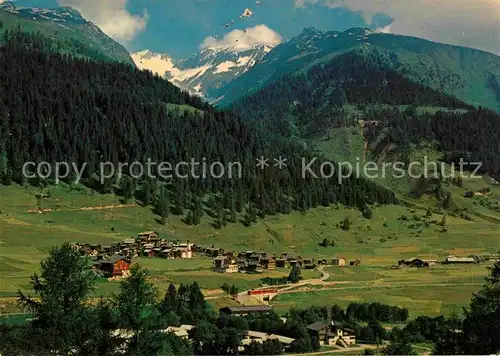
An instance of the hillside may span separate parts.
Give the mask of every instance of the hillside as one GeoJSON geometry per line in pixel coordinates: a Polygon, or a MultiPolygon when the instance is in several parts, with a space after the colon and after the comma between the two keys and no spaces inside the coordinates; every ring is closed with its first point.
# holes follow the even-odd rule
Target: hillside
{"type": "Polygon", "coordinates": [[[392,68],[400,74],[417,82],[451,95],[470,104],[487,107],[495,110],[499,110],[498,90],[500,79],[500,57],[489,53],[473,49],[442,44],[407,36],[378,33],[367,29],[356,28],[341,32],[322,32],[312,28],[308,28],[295,38],[276,47],[248,72],[234,80],[220,90],[218,96],[224,96],[219,105],[226,106],[245,95],[274,82],[284,74],[306,72],[310,67],[322,62],[327,62],[337,55],[354,50],[358,53],[364,53],[369,56],[375,52],[383,55],[392,68]]]}
{"type": "MultiPolygon", "coordinates": [[[[490,207],[485,212],[463,196],[481,192],[466,192],[455,189],[458,179],[460,161],[467,162],[463,174],[470,175],[475,168],[473,161],[482,163],[475,175],[485,174],[498,179],[499,174],[497,133],[500,129],[500,117],[493,110],[477,109],[455,98],[408,79],[394,70],[384,55],[378,52],[365,53],[361,50],[354,50],[337,56],[329,61],[311,66],[307,71],[282,76],[274,82],[233,103],[233,109],[247,120],[255,121],[269,130],[298,141],[335,161],[356,164],[376,164],[379,173],[374,180],[394,192],[402,201],[412,204],[426,204],[466,216],[494,215],[498,208],[497,199],[488,199],[483,203],[490,207]],[[396,172],[390,168],[383,168],[386,163],[390,166],[399,161],[406,171],[410,169],[410,163],[423,164],[425,160],[444,167],[436,180],[421,180],[414,178],[417,174],[424,175],[424,169],[412,170],[412,178],[408,175],[396,177],[396,172]],[[444,176],[453,178],[438,178],[444,176]]],[[[362,167],[357,170],[364,175],[362,167]]]]}
{"type": "Polygon", "coordinates": [[[384,55],[378,52],[367,53],[363,50],[354,50],[340,55],[329,61],[310,67],[306,72],[284,75],[272,83],[233,103],[232,108],[248,120],[257,120],[262,124],[284,136],[295,136],[305,139],[324,133],[333,126],[344,126],[353,122],[353,118],[344,108],[350,105],[367,106],[379,105],[394,106],[407,105],[437,107],[450,107],[468,109],[472,107],[452,97],[406,78],[394,70],[384,55]]]}
{"type": "Polygon", "coordinates": [[[106,35],[94,24],[84,19],[78,11],[68,7],[60,7],[53,9],[47,9],[24,7],[19,7],[10,2],[5,2],[0,5],[0,34],[5,30],[21,28],[23,31],[32,32],[38,32],[42,35],[51,39],[58,44],[58,51],[62,53],[67,53],[83,57],[89,57],[89,53],[96,53],[90,58],[97,59],[105,59],[109,61],[114,61],[126,63],[134,66],[134,64],[127,50],[121,45],[106,35]],[[79,48],[73,44],[78,43],[79,48]]]}

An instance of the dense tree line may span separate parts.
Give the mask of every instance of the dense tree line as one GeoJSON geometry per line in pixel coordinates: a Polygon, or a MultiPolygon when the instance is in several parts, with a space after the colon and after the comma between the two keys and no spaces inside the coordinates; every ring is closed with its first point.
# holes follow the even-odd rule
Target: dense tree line
{"type": "Polygon", "coordinates": [[[409,315],[408,309],[395,306],[390,306],[379,303],[351,303],[346,310],[346,317],[365,321],[376,320],[382,322],[388,322],[392,323],[399,322],[404,322],[408,319],[409,315]]]}
{"type": "MultiPolygon", "coordinates": [[[[444,153],[444,161],[451,163],[455,163],[456,171],[461,158],[465,163],[474,162],[482,162],[479,173],[488,173],[498,177],[500,173],[500,116],[491,110],[478,108],[469,110],[464,113],[440,111],[434,114],[429,113],[418,116],[409,110],[403,112],[396,110],[373,111],[368,113],[367,119],[380,120],[379,124],[370,126],[367,131],[367,138],[372,143],[377,142],[374,152],[381,151],[389,144],[393,143],[403,148],[411,144],[417,145],[425,141],[434,145],[436,149],[444,153]]],[[[476,166],[464,166],[464,170],[473,171],[476,166]]]]}
{"type": "MultiPolygon", "coordinates": [[[[95,62],[47,52],[36,36],[23,39],[22,34],[18,33],[0,49],[0,179],[3,184],[15,183],[42,185],[51,183],[55,177],[26,179],[22,170],[25,161],[72,162],[78,167],[85,167],[82,182],[103,193],[114,192],[122,194],[125,199],[136,198],[146,205],[154,205],[162,223],[168,222],[168,212],[186,216],[186,223],[197,224],[208,207],[217,227],[224,227],[228,222],[236,220],[237,213],[247,216],[244,223],[249,224],[266,215],[308,209],[337,202],[362,208],[372,202],[395,203],[396,199],[393,193],[369,181],[352,176],[340,182],[338,170],[328,179],[317,179],[310,175],[303,175],[302,166],[313,158],[313,153],[301,144],[275,136],[231,111],[216,112],[210,105],[152,74],[121,64],[95,62]],[[206,178],[197,171],[201,178],[192,175],[189,168],[186,178],[165,179],[167,184],[159,184],[159,180],[147,177],[147,160],[158,163],[151,170],[153,176],[159,177],[158,164],[166,161],[174,166],[180,162],[199,161],[198,170],[205,161],[208,168],[215,162],[221,162],[226,175],[218,179],[207,172],[206,178]],[[122,167],[121,178],[118,172],[102,181],[97,176],[100,171],[100,162],[111,162],[116,169],[124,162],[130,165],[122,167]],[[256,158],[261,156],[269,158],[270,167],[263,170],[256,168],[256,158]],[[136,180],[137,172],[129,166],[135,161],[143,163],[145,174],[136,180]],[[274,168],[272,158],[285,157],[287,167],[281,170],[274,168]],[[233,178],[228,175],[231,162],[238,162],[233,171],[233,178]],[[26,47],[25,42],[33,43],[26,47]]],[[[319,172],[323,159],[319,158],[312,166],[312,171],[319,172]]],[[[65,180],[72,183],[76,175],[72,172],[65,180]]]]}
{"type": "Polygon", "coordinates": [[[307,136],[323,133],[333,126],[344,126],[347,121],[341,106],[347,104],[366,105],[371,104],[437,106],[464,108],[472,107],[455,98],[423,85],[414,82],[391,69],[385,57],[377,52],[362,54],[353,51],[339,56],[329,62],[315,65],[304,74],[294,74],[282,76],[277,81],[254,93],[235,102],[232,108],[250,120],[258,120],[283,135],[302,135],[307,136]]]}
{"type": "Polygon", "coordinates": [[[402,332],[406,335],[407,339],[413,342],[436,342],[447,337],[448,331],[453,327],[458,329],[458,320],[454,317],[447,318],[441,315],[437,317],[420,316],[413,320],[411,320],[402,332]]]}

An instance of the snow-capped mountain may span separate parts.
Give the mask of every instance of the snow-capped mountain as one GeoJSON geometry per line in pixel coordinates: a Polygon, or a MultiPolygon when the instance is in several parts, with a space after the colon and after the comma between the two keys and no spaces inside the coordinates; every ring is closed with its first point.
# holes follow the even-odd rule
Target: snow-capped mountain
{"type": "MultiPolygon", "coordinates": [[[[84,47],[92,49],[86,53],[93,51],[98,51],[100,60],[104,57],[109,60],[113,60],[133,64],[128,52],[124,47],[108,36],[93,23],[87,20],[76,10],[70,7],[60,7],[48,9],[43,8],[19,6],[11,2],[4,2],[0,4],[0,19],[3,22],[4,28],[14,28],[19,24],[23,28],[36,29],[43,35],[51,38],[56,41],[70,39],[78,41],[84,47]]],[[[83,55],[83,53],[72,53],[76,55],[83,55]]]]}
{"type": "Polygon", "coordinates": [[[271,51],[272,47],[268,45],[259,45],[243,50],[236,50],[232,47],[220,49],[206,48],[191,56],[177,61],[166,54],[152,52],[148,50],[132,53],[131,55],[137,67],[149,70],[169,80],[180,87],[198,95],[203,96],[210,100],[217,100],[217,94],[224,85],[246,72],[265,57],[267,53],[271,51]]]}

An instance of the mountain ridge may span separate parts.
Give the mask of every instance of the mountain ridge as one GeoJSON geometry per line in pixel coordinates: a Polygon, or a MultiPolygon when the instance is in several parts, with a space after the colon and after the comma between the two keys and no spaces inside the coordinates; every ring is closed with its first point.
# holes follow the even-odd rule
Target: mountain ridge
{"type": "MultiPolygon", "coordinates": [[[[35,7],[18,6],[11,2],[5,2],[0,4],[0,20],[2,22],[4,30],[15,29],[20,26],[22,31],[31,32],[37,32],[58,42],[63,42],[69,40],[77,41],[89,49],[98,51],[103,57],[107,57],[110,61],[122,62],[131,65],[135,65],[127,50],[120,44],[107,35],[97,26],[83,17],[80,12],[73,8],[66,6],[48,9],[35,7]]],[[[78,56],[85,56],[80,52],[75,53],[69,53],[78,56]]]]}
{"type": "Polygon", "coordinates": [[[316,64],[329,61],[338,55],[354,49],[361,49],[370,54],[372,48],[376,48],[392,60],[394,68],[411,79],[454,96],[476,106],[483,106],[497,110],[500,104],[492,87],[493,79],[500,81],[500,58],[494,54],[472,48],[449,45],[409,36],[389,34],[364,28],[352,28],[342,32],[333,31],[323,32],[312,28],[306,28],[297,36],[277,46],[260,62],[243,75],[233,80],[218,93],[223,99],[219,104],[226,107],[234,101],[274,81],[282,75],[306,70],[316,64]]]}

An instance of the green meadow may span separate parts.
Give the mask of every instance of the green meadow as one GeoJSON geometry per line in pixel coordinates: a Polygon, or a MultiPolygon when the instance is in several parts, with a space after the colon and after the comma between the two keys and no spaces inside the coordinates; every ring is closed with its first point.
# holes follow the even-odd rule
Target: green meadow
{"type": "Polygon", "coordinates": [[[414,286],[396,285],[394,286],[368,286],[364,287],[324,290],[311,290],[302,292],[281,294],[272,300],[271,304],[278,313],[286,313],[291,307],[323,306],[336,304],[345,308],[352,302],[376,302],[408,308],[411,319],[420,315],[437,316],[442,314],[447,315],[453,312],[460,314],[462,309],[468,302],[473,293],[479,289],[481,285],[450,285],[414,286]]]}

